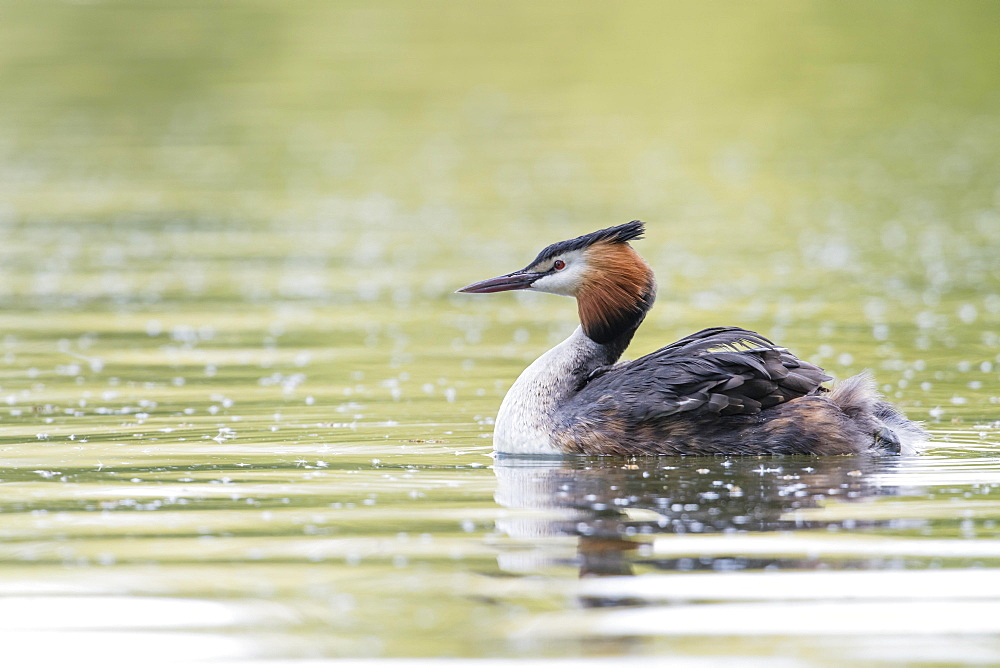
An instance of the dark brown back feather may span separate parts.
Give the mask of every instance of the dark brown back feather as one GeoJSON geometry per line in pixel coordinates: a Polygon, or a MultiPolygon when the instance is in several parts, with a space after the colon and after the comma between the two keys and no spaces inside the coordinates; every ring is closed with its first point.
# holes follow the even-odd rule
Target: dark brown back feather
{"type": "Polygon", "coordinates": [[[796,398],[825,391],[820,384],[831,379],[819,367],[803,361],[756,333],[739,328],[728,327],[702,330],[639,359],[610,369],[602,374],[596,374],[560,412],[565,422],[573,423],[575,413],[581,417],[600,412],[632,424],[666,420],[680,413],[692,418],[726,415],[749,415],[796,398]]]}

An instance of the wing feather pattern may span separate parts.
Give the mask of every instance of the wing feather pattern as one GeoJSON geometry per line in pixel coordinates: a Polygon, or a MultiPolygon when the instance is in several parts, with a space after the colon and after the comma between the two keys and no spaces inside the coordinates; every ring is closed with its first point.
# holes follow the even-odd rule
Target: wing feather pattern
{"type": "Polygon", "coordinates": [[[568,412],[596,410],[609,413],[631,424],[662,420],[683,413],[693,417],[706,417],[725,415],[750,415],[799,397],[824,391],[820,384],[831,379],[819,367],[801,360],[757,333],[734,327],[719,327],[700,331],[632,362],[618,364],[601,373],[595,373],[574,398],[568,412]]]}

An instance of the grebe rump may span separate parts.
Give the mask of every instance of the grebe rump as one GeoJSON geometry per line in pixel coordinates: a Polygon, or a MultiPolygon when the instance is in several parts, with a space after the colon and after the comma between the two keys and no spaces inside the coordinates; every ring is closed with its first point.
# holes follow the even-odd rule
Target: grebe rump
{"type": "Polygon", "coordinates": [[[730,326],[702,330],[634,361],[618,361],[655,299],[655,281],[651,269],[627,242],[643,237],[644,223],[634,221],[548,246],[524,269],[466,286],[457,292],[486,293],[523,289],[576,297],[581,324],[570,337],[538,358],[519,377],[503,399],[495,424],[494,447],[500,453],[535,454],[700,455],[910,453],[927,437],[921,428],[880,397],[868,373],[841,381],[831,391],[821,385],[830,379],[821,368],[799,359],[755,332],[730,326]]]}

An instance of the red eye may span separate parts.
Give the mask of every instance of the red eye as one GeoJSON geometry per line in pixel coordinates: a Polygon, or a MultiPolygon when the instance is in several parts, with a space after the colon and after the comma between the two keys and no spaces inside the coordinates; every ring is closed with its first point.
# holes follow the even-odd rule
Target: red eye
{"type": "Polygon", "coordinates": [[[556,260],[553,265],[553,267],[556,271],[564,269],[566,265],[564,261],[560,260],[556,260]]]}

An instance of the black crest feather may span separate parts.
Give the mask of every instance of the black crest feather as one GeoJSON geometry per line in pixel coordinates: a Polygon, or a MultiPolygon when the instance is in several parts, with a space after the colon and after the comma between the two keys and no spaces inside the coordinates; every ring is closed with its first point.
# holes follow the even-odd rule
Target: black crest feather
{"type": "Polygon", "coordinates": [[[645,231],[645,222],[635,220],[624,224],[599,230],[573,239],[554,243],[544,248],[528,266],[532,266],[547,259],[552,258],[559,254],[586,248],[600,242],[609,243],[624,243],[642,238],[645,231]]]}

